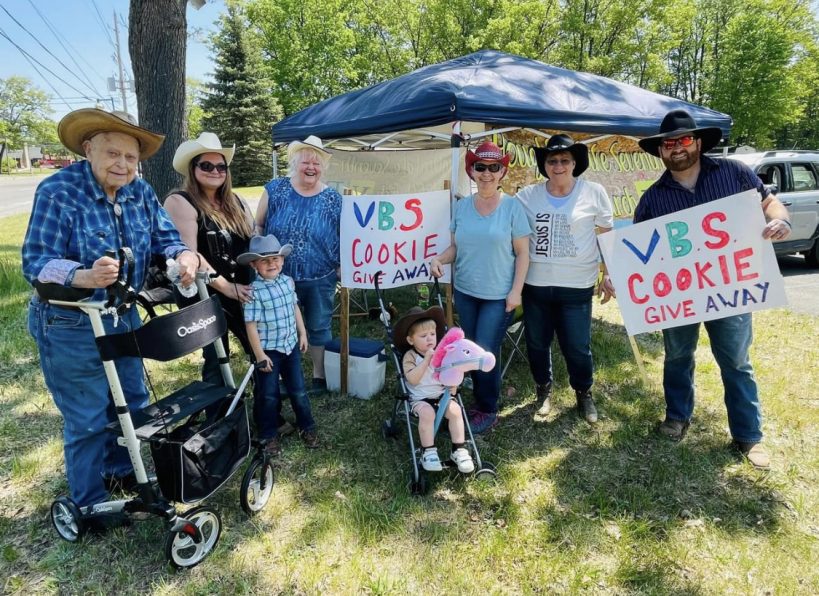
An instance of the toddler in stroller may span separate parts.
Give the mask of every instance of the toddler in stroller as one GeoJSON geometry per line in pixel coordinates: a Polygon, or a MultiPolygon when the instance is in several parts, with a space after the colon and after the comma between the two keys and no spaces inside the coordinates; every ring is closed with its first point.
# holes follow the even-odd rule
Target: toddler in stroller
{"type": "Polygon", "coordinates": [[[403,354],[401,365],[407,385],[412,414],[418,417],[418,432],[422,451],[420,461],[423,469],[430,472],[441,471],[443,467],[434,442],[437,410],[439,406],[445,408],[443,415],[447,419],[452,446],[450,459],[460,473],[473,473],[474,461],[465,446],[465,432],[462,410],[457,401],[446,399],[442,405],[442,398],[448,390],[452,396],[456,393],[458,387],[447,387],[434,378],[432,362],[433,353],[445,328],[445,315],[440,307],[434,306],[426,310],[415,306],[397,321],[393,336],[395,345],[403,354]]]}

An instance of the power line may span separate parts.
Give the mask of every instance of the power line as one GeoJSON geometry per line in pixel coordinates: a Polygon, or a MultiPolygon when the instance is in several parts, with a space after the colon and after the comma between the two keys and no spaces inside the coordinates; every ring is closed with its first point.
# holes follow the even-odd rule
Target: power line
{"type": "Polygon", "coordinates": [[[70,73],[82,84],[88,86],[92,93],[96,95],[100,93],[91,85],[84,81],[59,58],[50,51],[30,30],[21,23],[1,4],[0,8],[19,26],[30,36],[53,58],[70,73]]]}
{"type": "MultiPolygon", "coordinates": [[[[23,57],[29,62],[32,67],[39,75],[51,88],[57,96],[62,100],[62,97],[56,89],[51,83],[49,79],[43,76],[43,75],[32,61],[25,52],[21,51],[23,53],[23,57]]],[[[0,28],[0,34],[8,39],[12,44],[16,46],[5,34],[0,28]]],[[[69,110],[72,110],[71,106],[69,105],[67,101],[63,100],[63,102],[69,110]]]]}
{"type": "Polygon", "coordinates": [[[111,46],[114,47],[114,43],[107,26],[97,5],[95,0],[91,0],[94,9],[99,22],[105,34],[108,39],[111,46]]]}
{"type": "MultiPolygon", "coordinates": [[[[85,97],[91,101],[95,100],[88,96],[68,82],[37,60],[17,44],[0,28],[0,36],[5,38],[24,55],[31,64],[32,60],[38,64],[53,76],[76,92],[85,97]]],[[[41,77],[43,75],[38,71],[41,77]]],[[[51,86],[50,81],[49,84],[51,86]]]]}
{"type": "MultiPolygon", "coordinates": [[[[40,17],[52,33],[57,41],[78,69],[83,75],[92,88],[96,89],[87,73],[82,68],[76,60],[73,54],[77,54],[81,58],[78,51],[70,44],[67,39],[65,40],[74,52],[69,50],[63,42],[64,38],[54,27],[44,14],[39,9],[33,0],[29,0],[30,5],[40,17]]],[[[86,62],[93,72],[95,68],[86,62]]],[[[101,76],[95,72],[93,73],[101,76]]]]}

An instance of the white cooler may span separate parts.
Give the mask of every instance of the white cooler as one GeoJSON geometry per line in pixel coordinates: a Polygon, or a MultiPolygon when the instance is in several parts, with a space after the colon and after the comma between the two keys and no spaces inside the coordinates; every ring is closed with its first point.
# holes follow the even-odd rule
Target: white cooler
{"type": "MultiPolygon", "coordinates": [[[[361,399],[369,399],[383,388],[385,380],[386,356],[382,342],[360,338],[349,338],[348,394],[361,399]]],[[[340,392],[340,338],[335,338],[325,345],[325,371],[328,390],[340,392]]]]}

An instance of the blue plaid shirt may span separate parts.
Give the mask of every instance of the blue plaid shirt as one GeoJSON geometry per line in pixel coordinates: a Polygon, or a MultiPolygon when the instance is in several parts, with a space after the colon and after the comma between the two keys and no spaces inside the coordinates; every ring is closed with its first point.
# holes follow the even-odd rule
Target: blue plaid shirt
{"type": "MultiPolygon", "coordinates": [[[[122,213],[117,218],[114,208],[94,176],[89,162],[84,160],[63,169],[42,181],[36,190],[31,216],[22,249],[23,274],[32,284],[49,264],[49,269],[42,280],[64,283],[67,275],[78,267],[90,268],[106,251],[128,246],[133,252],[135,263],[133,286],[137,291],[142,288],[152,253],[171,259],[187,249],[170,219],[158,201],[155,192],[147,182],[139,178],[117,191],[115,200],[122,213]]],[[[99,289],[93,299],[102,300],[105,290],[99,289]]]]}
{"type": "Polygon", "coordinates": [[[660,178],[643,193],[635,210],[633,220],[637,223],[666,215],[685,209],[723,198],[748,190],[755,189],[761,193],[763,199],[769,194],[756,174],[746,165],[738,161],[727,159],[715,160],[706,156],[701,156],[701,169],[693,193],[676,182],[669,171],[664,172],[660,178]]]}
{"type": "Polygon", "coordinates": [[[276,278],[269,280],[258,277],[251,285],[253,293],[253,300],[244,307],[244,320],[248,322],[252,321],[256,322],[262,348],[267,351],[277,351],[288,355],[297,344],[298,338],[295,310],[297,306],[297,298],[293,279],[283,274],[279,274],[276,278]]]}
{"type": "Polygon", "coordinates": [[[292,244],[293,250],[285,261],[282,272],[299,282],[324,278],[338,268],[340,261],[340,223],[342,199],[337,191],[329,186],[313,197],[303,197],[294,190],[289,178],[285,177],[272,180],[265,186],[268,196],[268,207],[264,230],[264,234],[274,234],[281,244],[292,244]]]}

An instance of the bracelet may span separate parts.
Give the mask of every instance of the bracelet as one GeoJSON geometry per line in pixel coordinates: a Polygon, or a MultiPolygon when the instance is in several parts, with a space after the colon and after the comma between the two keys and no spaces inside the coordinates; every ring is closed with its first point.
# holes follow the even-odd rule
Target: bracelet
{"type": "Polygon", "coordinates": [[[787,225],[788,227],[788,228],[792,230],[792,225],[790,221],[785,219],[781,219],[780,221],[781,221],[787,225]]]}

